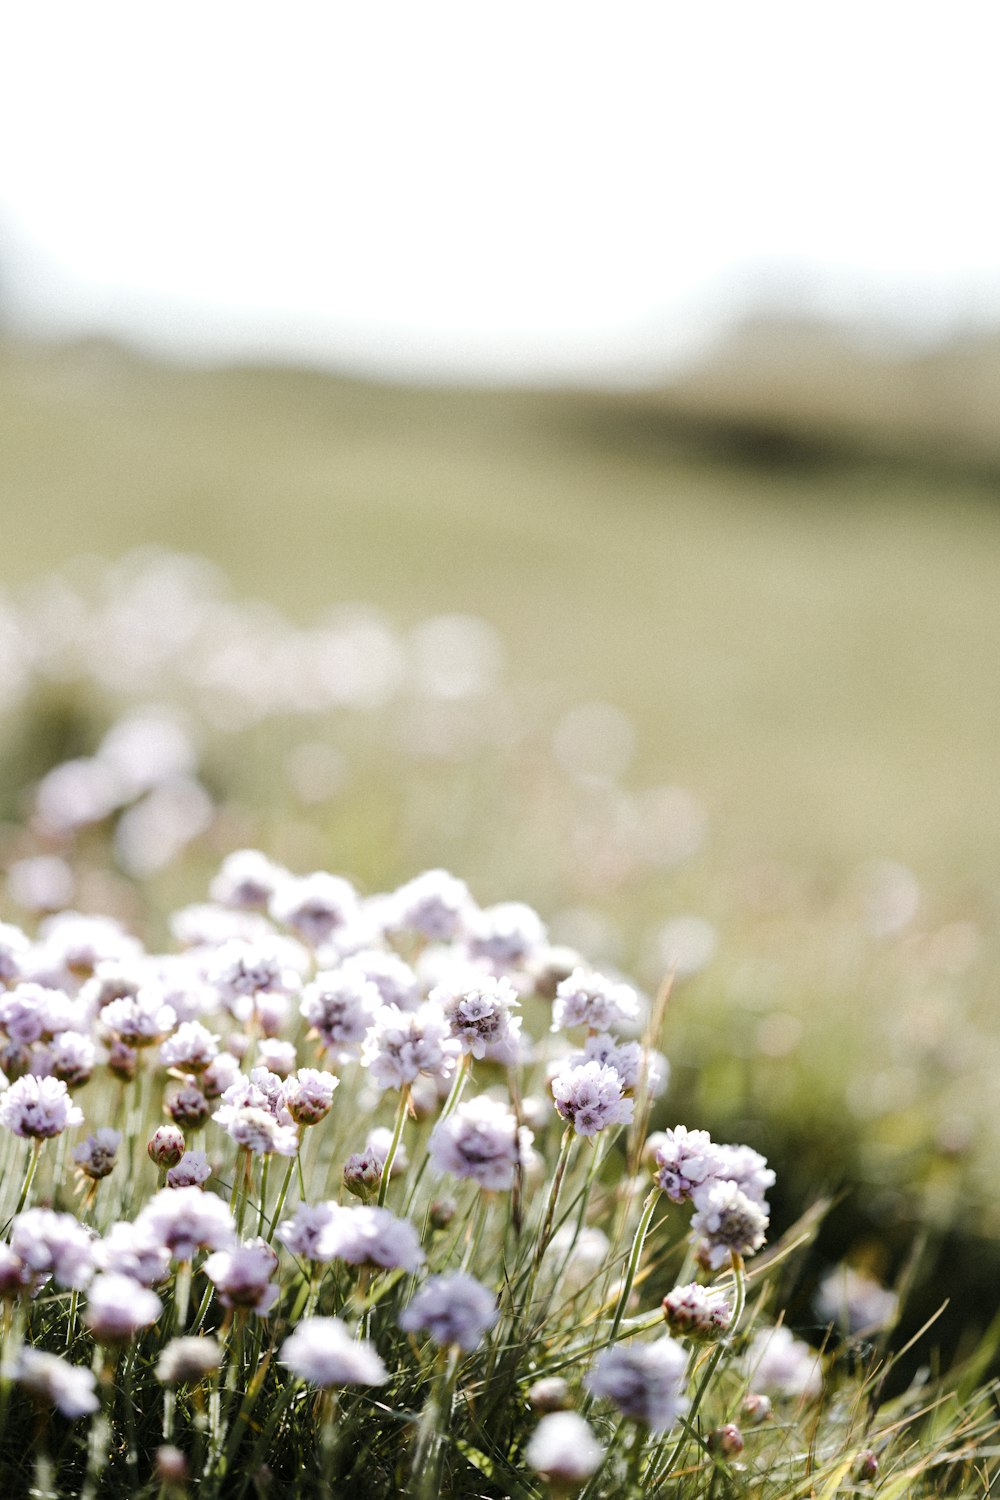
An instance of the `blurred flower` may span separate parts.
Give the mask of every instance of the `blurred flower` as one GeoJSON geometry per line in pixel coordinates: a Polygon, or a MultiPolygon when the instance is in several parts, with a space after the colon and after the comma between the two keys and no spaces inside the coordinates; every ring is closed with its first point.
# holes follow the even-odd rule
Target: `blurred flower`
{"type": "Polygon", "coordinates": [[[557,1486],[580,1486],[595,1472],[603,1460],[605,1450],[584,1418],[571,1411],[556,1411],[542,1416],[525,1450],[525,1460],[531,1468],[557,1486]]]}
{"type": "Polygon", "coordinates": [[[303,1319],[282,1346],[277,1358],[300,1378],[321,1387],[352,1385],[382,1385],[388,1378],[388,1371],[370,1341],[355,1339],[341,1320],[331,1317],[312,1317],[303,1319]]]}
{"type": "Polygon", "coordinates": [[[439,1121],[431,1134],[428,1150],[435,1167],[458,1177],[472,1179],[487,1191],[506,1191],[513,1187],[517,1171],[523,1162],[532,1140],[531,1133],[518,1125],[516,1117],[505,1105],[484,1095],[458,1105],[451,1115],[439,1121]]]}
{"type": "Polygon", "coordinates": [[[618,1344],[602,1351],[584,1382],[593,1395],[611,1400],[625,1416],[641,1422],[655,1434],[669,1431],[688,1407],[683,1392],[687,1368],[687,1355],[677,1342],[666,1335],[651,1343],[618,1344]]]}
{"type": "Polygon", "coordinates": [[[406,1332],[426,1331],[434,1342],[441,1346],[456,1345],[466,1351],[474,1350],[497,1321],[498,1314],[495,1295],[473,1277],[459,1272],[453,1274],[431,1277],[416,1294],[399,1316],[399,1326],[406,1332]]]}

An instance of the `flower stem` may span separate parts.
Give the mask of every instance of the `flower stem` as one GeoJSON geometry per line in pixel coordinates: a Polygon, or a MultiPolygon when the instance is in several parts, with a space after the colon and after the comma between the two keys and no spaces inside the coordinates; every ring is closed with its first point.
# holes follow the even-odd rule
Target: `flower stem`
{"type": "Polygon", "coordinates": [[[613,1342],[617,1335],[630,1298],[645,1240],[659,1196],[660,1189],[654,1186],[646,1198],[634,1238],[625,1276],[614,1315],[608,1340],[609,1344],[613,1342]]]}
{"type": "Polygon", "coordinates": [[[392,1139],[382,1169],[377,1200],[377,1206],[382,1207],[385,1201],[393,1162],[401,1139],[410,1097],[410,1086],[405,1084],[401,1090],[392,1139]]]}

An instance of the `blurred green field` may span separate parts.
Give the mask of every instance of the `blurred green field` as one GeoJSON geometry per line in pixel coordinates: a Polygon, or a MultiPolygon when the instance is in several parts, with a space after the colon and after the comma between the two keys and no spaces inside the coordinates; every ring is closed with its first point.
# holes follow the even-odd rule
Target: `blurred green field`
{"type": "MultiPolygon", "coordinates": [[[[257,840],[299,869],[322,863],[379,889],[437,862],[460,870],[481,900],[527,898],[547,916],[580,902],[608,912],[621,929],[623,966],[657,983],[645,943],[652,925],[678,913],[708,917],[720,937],[716,961],[680,987],[669,1018],[670,1114],[756,1144],[779,1166],[778,1222],[846,1180],[861,1184],[856,1211],[832,1219],[824,1252],[830,1260],[873,1237],[872,1265],[884,1275],[900,1268],[916,1233],[927,1234],[926,1313],[947,1271],[969,1292],[952,1336],[983,1321],[999,1262],[1000,1214],[995,1203],[996,937],[1000,907],[1000,667],[1000,511],[987,472],[793,444],[743,443],[659,395],[396,388],[279,369],[186,370],[151,363],[109,346],[29,347],[0,345],[0,486],[5,524],[4,583],[20,593],[43,573],[84,553],[110,559],[148,542],[206,555],[227,572],[237,595],[269,600],[302,622],[344,599],[377,604],[401,627],[438,613],[468,611],[496,624],[509,647],[515,706],[610,701],[635,721],[639,744],[630,786],[687,786],[709,810],[708,845],[684,868],[615,879],[581,865],[569,834],[586,803],[511,725],[510,744],[464,767],[404,762],[378,747],[379,720],[336,729],[355,772],[347,795],[309,813],[290,808],[273,770],[297,731],[208,756],[209,779],[244,807],[194,859],[159,883],[160,905],[200,898],[220,841],[257,840]],[[908,865],[922,888],[916,923],[884,940],[863,929],[864,867],[882,857],[908,865]]],[[[33,745],[35,775],[59,757],[33,745]]],[[[45,736],[49,706],[31,730],[45,736]]]]}
{"type": "Polygon", "coordinates": [[[642,772],[691,786],[709,803],[719,853],[787,856],[837,876],[871,855],[901,859],[948,899],[993,903],[1000,842],[997,642],[1000,638],[1000,514],[984,484],[882,462],[748,466],[684,443],[646,401],[624,395],[398,389],[285,370],[184,370],[148,363],[110,347],[32,348],[7,344],[0,355],[0,479],[6,540],[3,579],[16,585],[83,551],[109,557],[147,541],[204,553],[225,567],[238,590],[278,602],[302,619],[330,600],[360,599],[381,605],[402,623],[441,610],[477,611],[502,629],[515,660],[579,698],[609,699],[637,722],[642,772]]]}

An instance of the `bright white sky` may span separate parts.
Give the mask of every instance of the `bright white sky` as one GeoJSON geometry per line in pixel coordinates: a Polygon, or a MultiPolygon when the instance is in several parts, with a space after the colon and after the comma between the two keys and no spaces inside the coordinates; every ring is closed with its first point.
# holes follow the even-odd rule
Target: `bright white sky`
{"type": "Polygon", "coordinates": [[[398,373],[535,378],[653,371],[717,328],[762,288],[811,300],[820,310],[881,318],[926,334],[965,319],[1000,318],[1000,87],[1000,8],[994,4],[735,0],[731,3],[380,0],[335,3],[116,0],[33,0],[7,7],[0,26],[0,291],[19,320],[53,331],[112,331],[182,355],[258,354],[398,373]]]}

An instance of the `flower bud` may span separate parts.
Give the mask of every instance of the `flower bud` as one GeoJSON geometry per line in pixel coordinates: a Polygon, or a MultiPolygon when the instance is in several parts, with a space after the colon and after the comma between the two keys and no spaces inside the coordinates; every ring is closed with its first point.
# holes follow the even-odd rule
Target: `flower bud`
{"type": "Polygon", "coordinates": [[[162,1445],[157,1449],[155,1457],[155,1467],[157,1476],[162,1484],[168,1487],[185,1485],[188,1477],[188,1465],[186,1457],[180,1449],[172,1445],[162,1445]]]}
{"type": "Polygon", "coordinates": [[[735,1457],[743,1451],[744,1445],[743,1437],[739,1427],[734,1424],[730,1423],[714,1429],[708,1434],[707,1442],[711,1452],[725,1458],[735,1457]]]}
{"type": "Polygon", "coordinates": [[[343,1172],[344,1185],[350,1193],[366,1202],[377,1192],[382,1175],[382,1164],[374,1153],[369,1150],[364,1152],[352,1154],[345,1164],[343,1172]]]}
{"type": "Polygon", "coordinates": [[[536,1410],[544,1414],[567,1409],[572,1405],[570,1387],[563,1377],[554,1376],[540,1379],[531,1386],[527,1393],[528,1402],[536,1410]]]}
{"type": "Polygon", "coordinates": [[[114,1038],[110,1048],[107,1065],[110,1072],[121,1081],[128,1082],[134,1079],[137,1066],[137,1053],[135,1049],[124,1042],[119,1038],[114,1038]]]}
{"type": "Polygon", "coordinates": [[[742,1412],[744,1419],[753,1426],[759,1425],[766,1421],[771,1416],[772,1404],[769,1398],[761,1393],[749,1392],[743,1403],[742,1412]]]}
{"type": "Polygon", "coordinates": [[[879,1471],[879,1466],[876,1454],[871,1450],[866,1450],[859,1457],[857,1465],[857,1476],[863,1482],[871,1482],[877,1478],[879,1471]]]}
{"type": "Polygon", "coordinates": [[[210,1105],[203,1092],[195,1084],[185,1084],[168,1098],[166,1108],[172,1120],[179,1126],[189,1129],[197,1129],[206,1122],[210,1113],[210,1105]]]}
{"type": "Polygon", "coordinates": [[[175,1166],[181,1159],[185,1151],[185,1139],[181,1130],[173,1125],[165,1125],[157,1128],[148,1142],[147,1151],[150,1158],[158,1167],[165,1168],[175,1166]]]}
{"type": "Polygon", "coordinates": [[[456,1210],[456,1205],[453,1199],[445,1197],[432,1202],[429,1209],[429,1222],[433,1231],[439,1232],[447,1228],[454,1217],[456,1210]]]}

